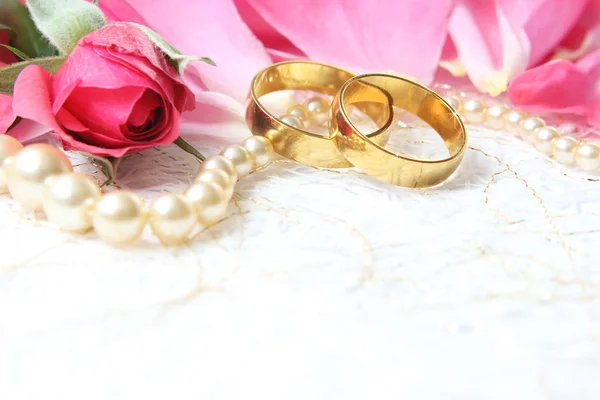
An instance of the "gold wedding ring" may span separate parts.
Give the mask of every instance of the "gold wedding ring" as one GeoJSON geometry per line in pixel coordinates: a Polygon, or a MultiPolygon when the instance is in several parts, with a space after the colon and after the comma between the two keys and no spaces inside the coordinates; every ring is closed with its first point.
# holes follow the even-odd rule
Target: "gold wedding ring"
{"type": "MultiPolygon", "coordinates": [[[[467,142],[466,130],[459,115],[443,98],[431,90],[411,80],[393,75],[376,73],[355,76],[343,85],[334,99],[331,112],[330,132],[333,142],[348,161],[368,174],[382,181],[396,185],[416,188],[434,186],[446,180],[456,170],[462,159],[467,142]],[[436,160],[423,160],[393,153],[363,133],[353,124],[348,115],[348,106],[358,102],[382,102],[381,92],[388,93],[393,105],[416,115],[429,125],[440,135],[449,151],[448,158],[436,160]]],[[[383,100],[386,106],[388,100],[383,100]]]]}
{"type": "MultiPolygon", "coordinates": [[[[354,77],[352,73],[329,65],[306,61],[291,61],[276,64],[262,70],[253,79],[246,107],[246,123],[253,134],[267,137],[273,144],[275,151],[282,155],[304,164],[326,168],[348,168],[353,167],[338,150],[330,137],[317,134],[286,124],[264,108],[259,99],[268,93],[284,90],[306,90],[334,96],[348,80],[354,77]]],[[[357,108],[366,114],[377,124],[378,130],[364,136],[374,143],[384,146],[389,138],[388,128],[392,121],[393,115],[388,94],[374,89],[371,94],[372,102],[356,104],[357,108]]]]}

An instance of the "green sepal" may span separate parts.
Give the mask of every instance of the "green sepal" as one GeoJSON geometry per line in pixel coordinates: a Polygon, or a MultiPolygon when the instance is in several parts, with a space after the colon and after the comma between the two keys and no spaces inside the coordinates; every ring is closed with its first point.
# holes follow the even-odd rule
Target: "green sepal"
{"type": "Polygon", "coordinates": [[[101,28],[106,24],[106,20],[101,10],[95,5],[83,0],[27,0],[27,4],[35,24],[48,40],[63,54],[69,54],[81,38],[94,31],[101,28]]]}
{"type": "Polygon", "coordinates": [[[66,56],[59,56],[55,57],[51,57],[32,59],[26,61],[15,63],[0,69],[0,94],[12,95],[15,81],[23,69],[30,65],[38,65],[50,73],[54,74],[59,68],[62,63],[66,60],[66,56]]]}

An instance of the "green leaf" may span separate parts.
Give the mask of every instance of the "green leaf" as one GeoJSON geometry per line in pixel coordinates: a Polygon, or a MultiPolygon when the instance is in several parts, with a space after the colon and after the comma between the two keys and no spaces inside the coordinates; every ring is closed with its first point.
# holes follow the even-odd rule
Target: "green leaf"
{"type": "Polygon", "coordinates": [[[53,45],[63,54],[69,54],[76,45],[79,40],[86,35],[102,27],[106,24],[106,20],[101,10],[95,5],[84,0],[28,0],[27,4],[36,26],[53,45]]]}
{"type": "Polygon", "coordinates": [[[63,62],[67,59],[63,56],[59,56],[57,57],[52,57],[33,59],[13,64],[0,69],[0,94],[5,94],[12,95],[13,91],[14,83],[22,70],[26,67],[33,64],[40,66],[50,73],[55,73],[63,62]]]}
{"type": "Polygon", "coordinates": [[[15,47],[34,58],[51,56],[56,55],[56,49],[47,41],[36,27],[32,20],[28,9],[16,0],[0,0],[0,10],[3,10],[0,14],[0,29],[8,31],[11,36],[11,46],[15,47]]]}
{"type": "Polygon", "coordinates": [[[0,46],[1,46],[9,50],[16,56],[22,60],[30,60],[30,57],[26,55],[26,54],[15,48],[9,45],[4,44],[0,44],[0,46]]]}
{"type": "Polygon", "coordinates": [[[198,57],[194,59],[197,59],[198,61],[202,61],[212,66],[216,66],[216,64],[211,58],[207,57],[198,57]]]}
{"type": "Polygon", "coordinates": [[[183,75],[187,66],[193,61],[201,61],[213,66],[216,65],[212,59],[204,57],[184,55],[176,48],[154,31],[142,25],[134,23],[130,23],[136,26],[143,31],[166,56],[178,71],[180,75],[183,75]]]}

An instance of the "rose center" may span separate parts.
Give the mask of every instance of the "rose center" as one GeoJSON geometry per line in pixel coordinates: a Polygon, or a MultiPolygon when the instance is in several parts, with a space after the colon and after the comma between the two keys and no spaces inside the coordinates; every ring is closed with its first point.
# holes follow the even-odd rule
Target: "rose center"
{"type": "Polygon", "coordinates": [[[154,128],[158,127],[164,116],[164,106],[161,97],[155,92],[151,90],[146,90],[135,104],[128,118],[125,135],[134,140],[150,140],[159,130],[154,128]]]}

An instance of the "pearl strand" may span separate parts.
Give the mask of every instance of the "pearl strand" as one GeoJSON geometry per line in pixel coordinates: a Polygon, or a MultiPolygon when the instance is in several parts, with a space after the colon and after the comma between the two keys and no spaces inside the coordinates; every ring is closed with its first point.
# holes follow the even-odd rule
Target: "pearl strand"
{"type": "MultiPolygon", "coordinates": [[[[542,118],[530,116],[527,112],[511,108],[504,104],[496,104],[489,106],[482,99],[468,99],[464,101],[458,96],[450,95],[444,99],[461,115],[465,122],[472,124],[484,124],[494,130],[506,130],[531,144],[544,154],[552,156],[557,162],[567,165],[575,164],[587,171],[600,170],[600,145],[592,142],[582,141],[567,135],[562,135],[556,127],[548,126],[542,118]]],[[[282,115],[280,119],[287,124],[295,128],[306,129],[311,126],[322,126],[322,119],[327,117],[327,112],[330,106],[327,101],[319,97],[312,97],[306,101],[304,105],[298,104],[289,108],[286,114],[282,115]]],[[[435,86],[447,89],[453,89],[446,85],[439,85],[435,86]]]]}
{"type": "Polygon", "coordinates": [[[303,105],[299,104],[294,105],[288,109],[286,114],[282,115],[279,119],[284,123],[294,128],[301,129],[306,129],[311,124],[318,127],[321,127],[328,123],[328,112],[331,105],[325,99],[318,97],[311,97],[303,105]]]}
{"type": "Polygon", "coordinates": [[[274,153],[272,143],[264,137],[252,136],[244,140],[241,145],[233,145],[226,148],[219,155],[208,158],[200,167],[194,182],[183,194],[169,193],[160,196],[147,208],[141,198],[134,193],[124,190],[103,194],[101,188],[87,176],[74,172],[70,161],[61,151],[47,144],[36,144],[25,147],[15,139],[7,135],[0,135],[0,193],[10,192],[11,196],[24,208],[34,211],[43,211],[48,219],[62,230],[74,233],[83,233],[93,229],[102,240],[114,244],[124,244],[132,242],[139,237],[147,224],[162,243],[172,245],[184,242],[195,226],[207,227],[222,219],[234,191],[234,186],[238,179],[269,163],[274,153]]]}
{"type": "Polygon", "coordinates": [[[556,127],[547,125],[542,118],[534,117],[523,111],[510,108],[502,103],[489,106],[482,99],[468,99],[464,101],[456,95],[450,95],[444,99],[463,117],[466,123],[479,124],[485,123],[488,127],[496,130],[505,129],[511,133],[520,137],[525,141],[531,144],[544,154],[551,156],[559,163],[567,165],[575,164],[584,170],[591,171],[600,169],[600,144],[577,139],[567,135],[563,135],[556,127]]]}

